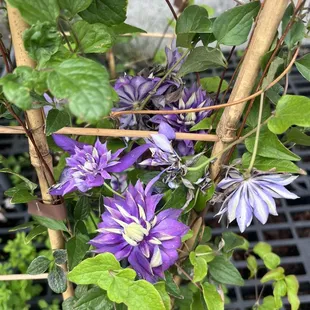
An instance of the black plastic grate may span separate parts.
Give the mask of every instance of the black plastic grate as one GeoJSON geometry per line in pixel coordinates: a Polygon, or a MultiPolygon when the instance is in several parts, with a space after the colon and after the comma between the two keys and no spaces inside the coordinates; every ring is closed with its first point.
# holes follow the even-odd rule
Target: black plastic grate
{"type": "MultiPolygon", "coordinates": [[[[279,217],[271,216],[265,226],[261,225],[255,219],[244,235],[253,247],[260,240],[269,243],[280,257],[287,274],[296,274],[300,283],[299,295],[301,302],[301,310],[310,309],[310,249],[309,245],[310,231],[310,176],[300,176],[291,186],[291,190],[302,198],[294,201],[281,199],[277,201],[279,217]]],[[[261,286],[258,280],[247,280],[244,287],[235,287],[229,288],[229,295],[231,303],[225,306],[225,309],[236,310],[244,310],[251,309],[255,302],[255,285],[257,285],[260,292],[261,286]]],[[[3,241],[0,245],[0,256],[4,254],[2,250],[5,243],[9,240],[14,238],[14,233],[7,231],[12,227],[30,220],[24,205],[19,207],[6,213],[8,221],[0,224],[0,237],[3,241]]],[[[0,153],[5,156],[21,154],[28,151],[27,141],[23,135],[0,135],[0,153]]],[[[309,83],[298,73],[297,69],[293,67],[290,77],[288,93],[310,97],[310,90],[309,83]]],[[[37,299],[43,299],[50,303],[56,297],[48,287],[45,280],[34,281],[41,284],[44,289],[40,296],[31,301],[31,309],[37,309],[37,299]]],[[[214,236],[219,235],[226,230],[225,223],[219,223],[213,212],[209,212],[206,217],[206,224],[212,227],[214,236]]],[[[310,149],[300,147],[293,150],[303,159],[298,165],[310,174],[310,149]]],[[[243,253],[238,251],[234,257],[236,265],[245,279],[249,277],[243,253]]],[[[233,57],[226,74],[226,80],[230,79],[239,61],[238,57],[233,57]]],[[[216,69],[208,71],[200,76],[219,76],[222,71],[216,69]]],[[[271,285],[266,285],[262,297],[272,294],[272,289],[271,285]]],[[[9,186],[7,180],[0,179],[0,186],[4,190],[9,186]]],[[[234,222],[229,229],[237,233],[240,231],[234,222]]],[[[30,172],[24,171],[22,172],[29,177],[34,178],[34,172],[30,172]]],[[[195,81],[195,76],[191,75],[186,82],[191,83],[195,81]]],[[[284,300],[285,309],[290,309],[288,302],[284,300]]],[[[309,48],[303,48],[303,53],[309,52],[309,48]]],[[[1,119],[0,125],[7,125],[1,119]]],[[[43,246],[41,244],[37,244],[38,249],[43,246]]],[[[259,276],[264,274],[263,268],[259,276]]],[[[0,201],[0,207],[4,202],[0,201]]]]}

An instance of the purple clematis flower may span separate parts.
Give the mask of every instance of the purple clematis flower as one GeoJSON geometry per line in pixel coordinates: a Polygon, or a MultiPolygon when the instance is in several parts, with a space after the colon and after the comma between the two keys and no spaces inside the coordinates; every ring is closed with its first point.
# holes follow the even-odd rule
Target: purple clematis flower
{"type": "Polygon", "coordinates": [[[165,123],[161,123],[159,126],[159,134],[152,134],[150,139],[145,139],[146,143],[150,145],[149,148],[152,154],[152,158],[148,158],[138,164],[144,166],[171,166],[177,164],[181,160],[177,153],[175,152],[173,148],[170,140],[175,138],[175,133],[173,129],[169,125],[165,123]]]}
{"type": "MultiPolygon", "coordinates": [[[[157,115],[151,118],[152,122],[159,124],[162,122],[168,123],[175,131],[182,132],[189,132],[192,127],[197,124],[205,118],[210,116],[212,112],[211,110],[207,111],[195,112],[190,113],[178,114],[157,115]]],[[[190,88],[184,88],[182,97],[179,101],[168,104],[166,107],[167,110],[179,110],[195,108],[208,107],[213,105],[214,103],[212,100],[201,87],[197,87],[195,84],[190,88]]],[[[181,156],[194,155],[194,145],[193,141],[187,140],[178,142],[177,147],[178,151],[181,156]]]]}
{"type": "MultiPolygon", "coordinates": [[[[114,87],[119,97],[118,107],[113,109],[115,111],[119,111],[132,110],[136,109],[149,94],[153,89],[157,82],[153,79],[145,78],[141,76],[129,76],[127,75],[119,78],[116,82],[114,87]]],[[[120,119],[120,128],[128,128],[137,125],[137,119],[136,115],[123,115],[120,119]]]]}
{"type": "Polygon", "coordinates": [[[114,196],[114,198],[105,197],[104,200],[106,210],[102,215],[102,221],[98,226],[99,235],[89,242],[96,248],[95,252],[99,253],[110,252],[114,254],[118,260],[127,258],[132,267],[137,273],[139,277],[153,283],[160,278],[164,278],[164,271],[174,264],[178,257],[177,249],[181,246],[181,239],[187,232],[189,227],[177,220],[182,211],[177,209],[167,209],[155,215],[155,211],[156,207],[163,195],[160,194],[152,195],[152,186],[159,178],[158,176],[150,181],[145,188],[139,180],[135,186],[130,185],[124,195],[125,197],[114,196]]]}
{"type": "Polygon", "coordinates": [[[149,145],[145,144],[134,149],[120,159],[118,157],[124,149],[121,149],[114,153],[108,150],[106,143],[102,144],[98,138],[94,146],[78,142],[65,136],[55,134],[53,136],[55,143],[69,153],[71,156],[66,159],[67,165],[62,174],[59,183],[52,186],[49,191],[51,195],[64,195],[70,192],[77,190],[84,192],[96,187],[103,185],[106,179],[111,179],[111,173],[121,172],[125,170],[135,163],[140,156],[149,148],[149,145]]]}
{"type": "Polygon", "coordinates": [[[296,199],[298,196],[290,192],[284,187],[294,181],[299,176],[295,176],[288,174],[270,173],[254,171],[249,178],[245,178],[238,170],[232,170],[227,175],[217,186],[224,191],[228,191],[228,196],[224,201],[218,215],[222,215],[227,212],[228,222],[230,223],[236,219],[240,230],[242,232],[250,225],[254,215],[262,224],[266,224],[269,214],[278,215],[274,198],[296,199]]]}

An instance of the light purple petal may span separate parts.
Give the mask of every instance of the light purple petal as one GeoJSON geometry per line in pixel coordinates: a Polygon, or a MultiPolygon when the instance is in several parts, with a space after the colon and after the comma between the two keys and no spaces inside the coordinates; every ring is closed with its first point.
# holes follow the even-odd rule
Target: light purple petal
{"type": "Polygon", "coordinates": [[[171,140],[175,139],[176,136],[175,132],[172,127],[168,124],[164,122],[161,122],[159,126],[159,133],[164,135],[170,140],[171,140]]]}

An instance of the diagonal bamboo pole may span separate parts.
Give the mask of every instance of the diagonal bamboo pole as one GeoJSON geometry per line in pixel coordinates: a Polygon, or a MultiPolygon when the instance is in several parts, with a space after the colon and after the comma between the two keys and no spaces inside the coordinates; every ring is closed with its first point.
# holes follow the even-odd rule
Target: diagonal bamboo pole
{"type": "MultiPolygon", "coordinates": [[[[51,204],[53,201],[53,197],[48,192],[48,187],[54,183],[52,172],[53,170],[52,161],[44,132],[44,116],[42,109],[33,109],[26,112],[25,116],[27,120],[28,126],[32,133],[33,138],[38,149],[41,154],[42,158],[40,159],[36,150],[30,139],[29,142],[29,150],[31,162],[35,169],[38,176],[39,183],[43,201],[45,203],[51,204]],[[43,158],[47,165],[43,165],[41,159],[43,158]]],[[[10,27],[15,54],[16,62],[17,66],[24,66],[35,67],[35,63],[30,59],[24,47],[22,36],[23,32],[28,26],[23,20],[18,10],[8,5],[7,6],[10,27]]],[[[64,248],[64,240],[61,231],[49,230],[48,231],[52,249],[59,249],[64,248]]],[[[68,283],[67,291],[62,294],[64,299],[74,295],[72,284],[68,283]]]]}
{"type": "MultiPolygon", "coordinates": [[[[253,89],[260,67],[260,61],[262,57],[268,50],[272,43],[289,1],[287,0],[265,0],[263,9],[260,15],[249,46],[234,87],[228,103],[234,101],[244,98],[250,95],[253,89]]],[[[219,153],[230,143],[235,140],[237,127],[242,115],[246,103],[232,106],[226,108],[217,127],[217,134],[220,140],[221,141],[215,143],[212,153],[212,156],[219,153]]],[[[211,175],[214,180],[220,171],[224,159],[226,155],[224,154],[219,157],[211,167],[211,175]]]]}

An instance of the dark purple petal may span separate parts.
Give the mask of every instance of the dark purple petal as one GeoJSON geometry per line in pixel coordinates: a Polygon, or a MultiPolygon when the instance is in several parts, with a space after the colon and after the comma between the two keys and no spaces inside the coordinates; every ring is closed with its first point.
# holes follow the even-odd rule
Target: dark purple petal
{"type": "Polygon", "coordinates": [[[135,163],[136,163],[138,159],[145,151],[149,149],[150,145],[149,144],[146,144],[139,146],[134,149],[121,158],[120,163],[111,167],[108,167],[106,170],[109,172],[115,172],[117,173],[125,171],[127,169],[135,163]]]}
{"type": "Polygon", "coordinates": [[[72,139],[66,136],[58,134],[53,134],[52,136],[56,144],[57,145],[61,148],[66,151],[70,154],[73,155],[75,152],[75,147],[82,149],[85,144],[72,139]]]}

